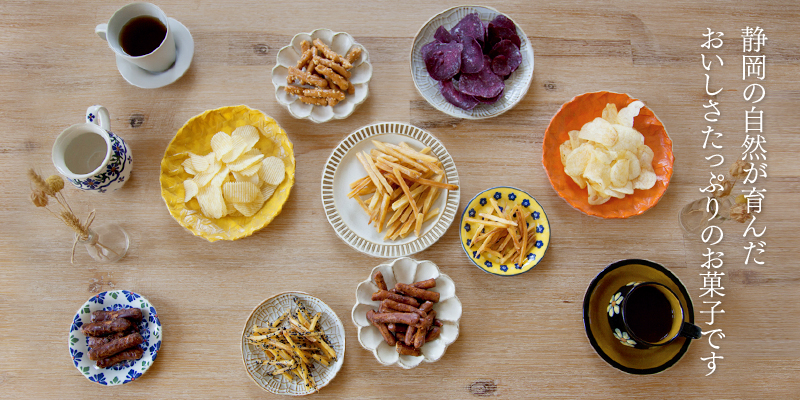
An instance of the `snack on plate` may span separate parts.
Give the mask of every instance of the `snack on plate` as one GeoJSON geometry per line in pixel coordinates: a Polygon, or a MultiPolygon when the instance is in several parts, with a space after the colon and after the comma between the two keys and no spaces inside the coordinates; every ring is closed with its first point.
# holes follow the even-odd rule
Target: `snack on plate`
{"type": "Polygon", "coordinates": [[[605,204],[611,197],[621,198],[633,193],[634,189],[650,189],[656,184],[656,176],[653,166],[653,150],[644,143],[644,136],[633,127],[633,119],[644,105],[641,101],[635,101],[618,112],[614,103],[608,103],[601,116],[583,125],[580,131],[569,131],[569,139],[560,146],[561,160],[565,171],[581,189],[588,188],[588,204],[595,205],[605,204]]]}
{"type": "Polygon", "coordinates": [[[228,215],[251,217],[259,211],[285,177],[284,161],[275,156],[265,157],[255,146],[261,138],[258,129],[249,125],[237,127],[230,135],[220,131],[211,138],[212,152],[202,156],[189,152],[189,157],[182,164],[185,171],[193,177],[184,181],[185,197],[184,202],[188,202],[196,196],[202,214],[211,219],[217,219],[228,215]]]}
{"type": "Polygon", "coordinates": [[[439,197],[440,189],[451,190],[459,189],[457,185],[444,183],[445,175],[441,162],[435,157],[430,155],[431,149],[427,147],[418,151],[404,142],[398,145],[372,140],[376,148],[356,155],[368,175],[350,184],[351,190],[347,198],[355,198],[363,210],[370,216],[369,224],[375,223],[378,234],[387,229],[384,239],[393,240],[406,237],[413,231],[419,238],[423,223],[439,215],[439,208],[431,209],[433,202],[439,197]],[[369,196],[364,200],[361,196],[369,196]]]}
{"type": "Polygon", "coordinates": [[[441,93],[448,102],[462,109],[470,110],[483,103],[492,104],[502,97],[505,87],[504,81],[522,64],[521,41],[514,22],[500,14],[487,24],[482,22],[478,13],[472,13],[467,15],[449,31],[440,25],[434,36],[434,41],[423,46],[420,51],[428,72],[432,79],[439,81],[441,93]]]}
{"type": "Polygon", "coordinates": [[[93,312],[91,318],[93,322],[82,325],[81,330],[88,339],[88,354],[90,359],[96,362],[97,368],[106,368],[123,361],[130,360],[136,360],[142,357],[144,352],[139,346],[145,341],[136,328],[143,316],[141,309],[135,308],[126,308],[114,311],[107,311],[99,310],[93,312]]]}
{"type": "Polygon", "coordinates": [[[293,297],[296,307],[293,312],[287,308],[279,318],[261,327],[255,327],[247,338],[248,342],[263,350],[267,360],[260,360],[257,364],[271,365],[274,369],[269,373],[274,376],[281,375],[290,382],[296,377],[300,379],[309,390],[317,391],[317,384],[311,373],[317,364],[325,367],[329,366],[337,359],[337,355],[321,326],[320,320],[321,312],[317,312],[312,316],[298,297],[293,297]]]}
{"type": "Polygon", "coordinates": [[[290,67],[287,79],[288,85],[283,89],[288,93],[297,96],[304,103],[323,106],[333,106],[345,99],[345,95],[354,93],[354,87],[349,81],[351,74],[349,70],[353,67],[352,63],[361,56],[361,48],[357,45],[351,48],[346,56],[339,55],[318,38],[309,43],[306,39],[300,44],[303,52],[300,59],[295,67],[290,67]]]}
{"type": "Polygon", "coordinates": [[[524,264],[526,256],[536,243],[536,225],[531,217],[532,224],[527,222],[531,215],[526,208],[512,202],[508,204],[500,204],[491,197],[487,197],[491,207],[490,213],[481,213],[477,216],[465,218],[464,221],[477,225],[474,235],[469,243],[469,248],[478,247],[477,253],[486,259],[491,256],[497,259],[500,265],[510,260],[521,266],[524,264]]]}
{"type": "Polygon", "coordinates": [[[431,279],[410,284],[397,283],[394,289],[397,293],[392,293],[385,290],[385,282],[381,272],[377,272],[373,278],[380,290],[373,294],[372,301],[383,299],[378,311],[369,310],[366,315],[367,320],[378,329],[388,345],[395,346],[397,352],[402,355],[421,356],[421,348],[424,344],[437,338],[440,332],[441,322],[435,318],[437,312],[432,309],[434,304],[439,301],[439,293],[428,290],[436,285],[435,280],[431,279]],[[393,294],[414,302],[397,302],[387,295],[393,294]]]}

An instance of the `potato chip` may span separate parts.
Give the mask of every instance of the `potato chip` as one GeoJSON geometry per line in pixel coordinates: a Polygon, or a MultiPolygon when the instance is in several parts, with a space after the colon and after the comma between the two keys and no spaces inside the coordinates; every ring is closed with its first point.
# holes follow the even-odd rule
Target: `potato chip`
{"type": "Polygon", "coordinates": [[[652,164],[654,154],[651,148],[644,144],[644,136],[633,127],[633,119],[644,105],[637,101],[618,112],[615,105],[611,103],[607,104],[600,117],[583,125],[580,131],[572,131],[568,133],[569,139],[560,145],[561,160],[565,171],[581,189],[587,188],[589,204],[598,205],[607,202],[611,197],[622,198],[626,195],[633,194],[634,189],[651,189],[657,180],[652,164]]]}
{"type": "Polygon", "coordinates": [[[185,198],[184,203],[188,202],[199,193],[199,188],[194,180],[186,180],[183,182],[185,193],[185,198]]]}
{"type": "MultiPolygon", "coordinates": [[[[236,182],[249,182],[259,187],[263,184],[258,175],[259,174],[253,174],[249,176],[243,174],[238,171],[232,171],[232,173],[236,182]]],[[[638,159],[637,162],[638,164],[638,159]]],[[[260,169],[260,164],[259,167],[260,169]]]]}
{"type": "Polygon", "coordinates": [[[229,182],[224,184],[223,189],[223,196],[226,201],[236,203],[249,203],[255,200],[256,196],[260,191],[257,186],[249,182],[229,182]]]}
{"type": "Polygon", "coordinates": [[[213,164],[205,171],[196,175],[193,179],[197,184],[201,188],[205,186],[212,180],[222,167],[222,163],[215,160],[213,164]]]}
{"type": "Polygon", "coordinates": [[[196,175],[198,171],[195,171],[192,165],[191,159],[187,159],[182,163],[182,167],[183,167],[185,172],[191,175],[196,175]]]}
{"type": "Polygon", "coordinates": [[[265,156],[257,149],[252,149],[242,154],[235,160],[227,164],[231,171],[241,171],[257,162],[262,160],[265,156]]]}
{"type": "Polygon", "coordinates": [[[259,161],[254,163],[250,166],[240,171],[238,171],[241,175],[253,177],[254,175],[260,182],[260,179],[257,174],[260,169],[261,169],[262,165],[263,164],[259,161]]]}
{"type": "Polygon", "coordinates": [[[262,161],[262,166],[258,173],[261,179],[267,183],[273,185],[279,185],[284,180],[285,174],[285,166],[282,159],[273,156],[267,158],[262,161]]]}
{"type": "Polygon", "coordinates": [[[227,209],[220,187],[210,185],[200,189],[197,198],[201,208],[201,212],[208,218],[217,219],[222,217],[227,213],[227,209]]]}
{"type": "Polygon", "coordinates": [[[217,159],[219,160],[233,148],[232,140],[230,136],[224,132],[220,131],[212,137],[210,144],[215,154],[217,159]]]}
{"type": "Polygon", "coordinates": [[[237,159],[243,153],[247,150],[249,150],[247,147],[247,142],[241,137],[237,136],[235,137],[231,137],[231,150],[226,154],[219,159],[225,163],[230,163],[237,159]]]}
{"type": "Polygon", "coordinates": [[[206,157],[197,155],[190,152],[189,154],[190,158],[189,159],[191,163],[193,169],[198,172],[202,172],[208,169],[212,160],[208,160],[206,157]]]}
{"type": "Polygon", "coordinates": [[[246,145],[244,151],[247,151],[254,147],[260,138],[258,130],[254,127],[250,125],[243,125],[245,126],[238,127],[233,131],[231,136],[235,139],[235,138],[239,137],[245,141],[246,145]]]}
{"type": "Polygon", "coordinates": [[[273,185],[266,183],[260,189],[262,196],[265,200],[265,201],[269,199],[274,193],[277,187],[276,185],[273,185]]]}
{"type": "Polygon", "coordinates": [[[250,217],[254,215],[262,208],[265,201],[260,191],[256,193],[256,197],[253,201],[246,203],[234,203],[234,207],[246,217],[250,217]]]}
{"type": "Polygon", "coordinates": [[[229,170],[227,166],[225,166],[218,172],[208,184],[208,186],[221,187],[226,181],[229,177],[229,170]]]}
{"type": "Polygon", "coordinates": [[[624,108],[619,111],[618,118],[618,123],[624,126],[629,127],[633,127],[634,117],[638,116],[640,109],[644,107],[643,102],[639,101],[634,101],[624,108]]]}
{"type": "Polygon", "coordinates": [[[587,140],[601,144],[609,148],[614,145],[617,141],[618,134],[611,124],[607,121],[599,117],[583,126],[578,137],[587,140]]]}

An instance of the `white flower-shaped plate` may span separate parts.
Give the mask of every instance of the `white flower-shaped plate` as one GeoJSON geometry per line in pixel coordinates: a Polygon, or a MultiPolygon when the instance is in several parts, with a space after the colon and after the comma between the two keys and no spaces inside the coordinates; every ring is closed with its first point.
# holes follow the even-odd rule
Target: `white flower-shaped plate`
{"type": "Polygon", "coordinates": [[[432,362],[438,361],[443,355],[447,347],[457,339],[459,332],[459,323],[462,313],[462,306],[455,294],[455,285],[450,277],[441,273],[437,265],[429,261],[419,261],[406,257],[376,266],[371,272],[369,278],[358,285],[356,293],[357,301],[352,311],[352,319],[358,330],[358,338],[361,346],[373,353],[378,361],[384,365],[398,364],[405,369],[415,368],[423,361],[432,362]],[[369,310],[377,310],[381,302],[371,300],[372,293],[379,291],[373,277],[379,270],[382,274],[388,288],[393,288],[397,282],[409,284],[432,278],[436,278],[436,287],[428,290],[440,293],[440,301],[433,306],[437,317],[443,324],[440,336],[436,339],[423,345],[421,349],[422,356],[399,355],[394,347],[388,345],[384,340],[379,330],[367,320],[366,315],[369,310]]]}
{"type": "Polygon", "coordinates": [[[343,364],[345,352],[345,330],[342,322],[332,309],[318,298],[302,292],[285,292],[273,296],[265,300],[254,309],[248,318],[242,334],[242,356],[245,367],[250,377],[262,388],[272,393],[286,395],[307,395],[315,392],[309,390],[298,378],[288,383],[282,375],[272,376],[267,372],[274,368],[257,364],[256,360],[262,360],[266,358],[262,350],[248,343],[246,337],[251,333],[254,326],[262,326],[274,321],[281,316],[286,309],[294,310],[296,308],[293,298],[298,297],[312,315],[321,312],[320,325],[330,342],[337,355],[337,359],[328,367],[315,364],[316,368],[312,374],[318,390],[327,385],[336,375],[343,364]]]}
{"type": "Polygon", "coordinates": [[[272,70],[272,82],[275,87],[276,100],[287,109],[297,119],[309,119],[317,123],[327,122],[332,119],[343,119],[351,115],[357,106],[366,100],[368,93],[368,85],[372,75],[372,68],[366,48],[355,41],[352,36],[345,32],[334,32],[329,29],[318,29],[308,33],[299,33],[293,37],[291,44],[280,49],[277,55],[277,63],[272,70]],[[360,58],[352,63],[350,83],[354,85],[355,93],[346,95],[345,99],[334,106],[320,106],[303,103],[297,96],[286,93],[284,89],[287,85],[288,68],[296,65],[302,55],[301,44],[305,39],[310,42],[318,38],[335,52],[344,56],[354,46],[360,46],[362,50],[360,58]]]}
{"type": "Polygon", "coordinates": [[[411,125],[397,122],[393,123],[384,122],[365,126],[349,135],[334,149],[323,170],[321,186],[323,207],[329,222],[339,237],[354,249],[371,256],[389,258],[406,256],[422,251],[437,242],[451,225],[457,212],[460,198],[460,189],[448,190],[440,195],[430,209],[440,209],[439,215],[426,222],[422,226],[420,238],[412,234],[404,238],[391,241],[384,241],[385,231],[379,234],[374,225],[369,224],[369,217],[361,208],[355,200],[347,197],[351,189],[349,183],[364,177],[366,173],[356,156],[357,153],[374,148],[372,140],[394,143],[406,142],[416,149],[430,147],[433,155],[441,161],[445,172],[447,183],[459,185],[459,177],[453,159],[439,140],[428,132],[411,125]]]}
{"type": "Polygon", "coordinates": [[[70,355],[76,368],[89,380],[104,385],[117,385],[129,383],[141,377],[155,360],[160,349],[163,335],[161,324],[155,309],[148,300],[136,293],[125,290],[118,290],[99,293],[90,298],[77,312],[70,327],[69,342],[70,355]],[[139,322],[138,331],[146,341],[139,346],[145,351],[140,359],[121,362],[107,368],[97,368],[95,361],[89,360],[88,351],[88,337],[80,330],[83,325],[91,322],[91,312],[99,310],[118,310],[125,308],[141,308],[144,318],[139,322]]]}
{"type": "Polygon", "coordinates": [[[457,6],[444,11],[431,18],[419,31],[414,40],[411,51],[411,73],[415,86],[422,96],[436,109],[454,117],[468,119],[481,119],[495,117],[511,109],[524,98],[532,82],[534,67],[534,53],[530,42],[520,26],[515,22],[517,33],[521,41],[520,51],[522,56],[522,63],[519,67],[505,82],[505,88],[503,96],[496,102],[492,104],[480,104],[470,111],[459,108],[445,100],[439,88],[439,82],[430,77],[420,51],[423,46],[434,40],[434,35],[439,26],[444,26],[449,32],[462,18],[471,13],[478,13],[482,22],[487,23],[502,13],[493,8],[484,6],[457,6]]]}

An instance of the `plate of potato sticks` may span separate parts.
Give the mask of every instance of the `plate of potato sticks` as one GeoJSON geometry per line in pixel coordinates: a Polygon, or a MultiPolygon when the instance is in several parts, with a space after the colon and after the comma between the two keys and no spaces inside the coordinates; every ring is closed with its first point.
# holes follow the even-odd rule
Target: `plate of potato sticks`
{"type": "Polygon", "coordinates": [[[246,323],[242,336],[242,355],[246,370],[252,379],[265,390],[275,394],[304,395],[316,392],[330,382],[335,376],[343,364],[345,348],[345,333],[343,324],[336,314],[323,302],[317,298],[302,292],[285,292],[266,299],[253,310],[246,323]]]}
{"type": "Polygon", "coordinates": [[[277,63],[272,71],[272,82],[275,87],[277,101],[288,109],[295,118],[311,120],[318,123],[326,122],[332,119],[342,119],[351,115],[356,106],[364,102],[368,93],[368,84],[372,75],[372,67],[369,61],[369,54],[363,46],[355,42],[352,36],[344,32],[334,32],[328,29],[318,29],[309,33],[300,33],[294,36],[290,44],[280,49],[277,55],[277,63]]]}
{"type": "Polygon", "coordinates": [[[472,263],[488,273],[503,276],[514,276],[528,271],[537,265],[545,255],[550,242],[551,232],[548,217],[536,199],[526,192],[516,188],[500,186],[487,189],[474,196],[463,210],[459,229],[462,247],[472,263]]]}
{"type": "Polygon", "coordinates": [[[337,234],[349,245],[360,252],[377,257],[402,257],[422,251],[437,241],[446,231],[454,220],[458,207],[460,194],[458,173],[452,158],[440,141],[428,132],[408,124],[398,123],[378,123],[363,127],[349,135],[334,149],[325,166],[322,179],[322,202],[328,219],[337,234]]]}

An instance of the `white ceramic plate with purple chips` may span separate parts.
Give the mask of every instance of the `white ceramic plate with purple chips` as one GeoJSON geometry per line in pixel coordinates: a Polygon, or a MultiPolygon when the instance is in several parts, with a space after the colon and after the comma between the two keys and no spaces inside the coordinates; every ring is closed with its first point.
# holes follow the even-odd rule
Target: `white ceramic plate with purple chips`
{"type": "Polygon", "coordinates": [[[483,6],[457,6],[444,11],[431,18],[420,30],[415,37],[411,52],[411,72],[414,83],[421,95],[435,108],[451,116],[467,119],[481,119],[495,117],[514,107],[526,95],[532,82],[534,66],[534,55],[532,47],[521,27],[502,13],[492,8],[483,6]],[[437,53],[437,57],[428,59],[428,67],[424,53],[429,54],[437,53]],[[434,48],[429,45],[433,42],[438,42],[434,48]]]}
{"type": "Polygon", "coordinates": [[[125,290],[117,290],[99,293],[90,298],[77,312],[70,327],[69,340],[69,346],[70,356],[76,368],[89,380],[104,385],[119,385],[128,383],[140,378],[153,363],[161,346],[162,338],[162,327],[156,311],[149,301],[137,293],[125,290]],[[144,351],[142,357],[137,360],[123,361],[106,368],[100,368],[96,366],[96,362],[89,359],[88,348],[88,337],[82,332],[81,327],[91,322],[91,313],[98,310],[115,311],[126,308],[140,308],[143,316],[136,329],[143,338],[145,342],[138,346],[144,351]]]}

